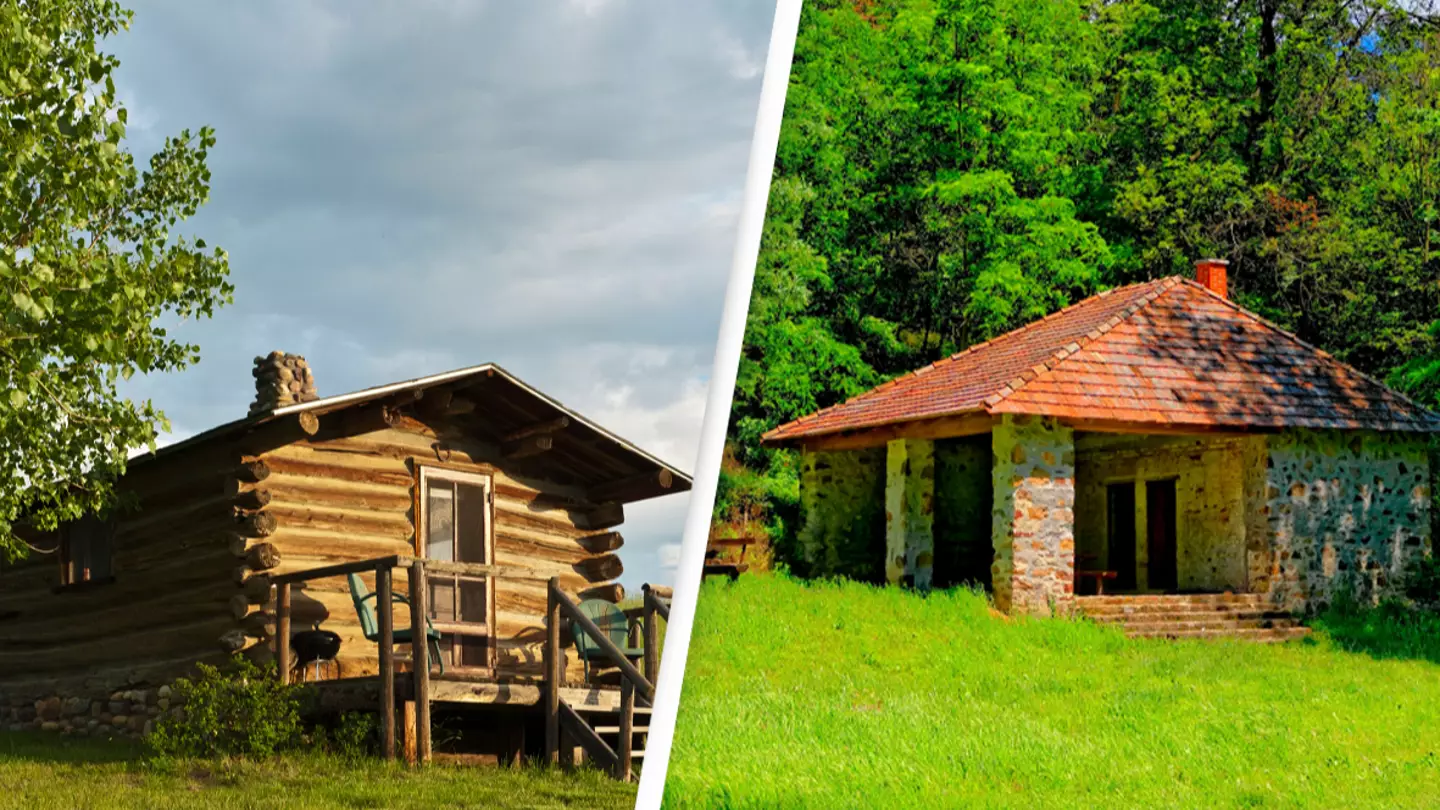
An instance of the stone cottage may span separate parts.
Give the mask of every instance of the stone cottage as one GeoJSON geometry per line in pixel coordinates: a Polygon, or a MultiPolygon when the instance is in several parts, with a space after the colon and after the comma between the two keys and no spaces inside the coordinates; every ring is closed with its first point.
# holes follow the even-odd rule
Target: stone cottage
{"type": "Polygon", "coordinates": [[[1228,300],[1225,261],[1197,262],[1196,281],[1172,277],[1111,290],[769,432],[763,439],[770,446],[798,448],[802,455],[800,554],[813,572],[928,587],[983,582],[1003,610],[1038,613],[1069,612],[1078,591],[1130,594],[1253,594],[1278,610],[1316,609],[1344,591],[1371,600],[1399,584],[1405,568],[1431,544],[1430,438],[1440,430],[1439,416],[1228,300]]]}

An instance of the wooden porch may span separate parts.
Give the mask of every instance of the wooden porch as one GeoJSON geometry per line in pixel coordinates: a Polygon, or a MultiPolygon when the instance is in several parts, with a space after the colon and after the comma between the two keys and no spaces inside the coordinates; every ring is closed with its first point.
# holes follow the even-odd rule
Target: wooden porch
{"type": "MultiPolygon", "coordinates": [[[[401,750],[409,763],[422,765],[433,758],[432,709],[485,706],[519,709],[520,717],[541,715],[545,730],[545,759],[569,767],[577,761],[574,752],[622,780],[630,780],[644,751],[634,745],[635,737],[645,735],[659,662],[658,619],[668,620],[670,589],[646,585],[640,614],[644,655],[639,668],[561,587],[560,578],[517,567],[447,562],[397,555],[297,571],[272,578],[276,628],[274,636],[277,678],[289,679],[294,659],[291,644],[291,587],[315,579],[373,572],[375,579],[375,608],[378,626],[379,674],[314,682],[322,711],[376,711],[379,717],[382,756],[394,760],[401,750]],[[425,639],[432,626],[426,604],[431,578],[475,578],[516,579],[546,582],[547,595],[542,678],[508,679],[478,668],[437,672],[428,643],[409,643],[410,655],[396,655],[394,570],[403,569],[408,580],[410,616],[409,639],[425,639]],[[575,651],[573,635],[582,633],[599,649],[603,665],[614,668],[616,683],[569,682],[564,675],[567,650],[575,651]],[[562,643],[564,625],[572,629],[569,644],[562,643]]],[[[462,636],[485,636],[489,631],[484,623],[449,623],[442,630],[462,636]]],[[[523,719],[516,731],[523,740],[523,719]]]]}

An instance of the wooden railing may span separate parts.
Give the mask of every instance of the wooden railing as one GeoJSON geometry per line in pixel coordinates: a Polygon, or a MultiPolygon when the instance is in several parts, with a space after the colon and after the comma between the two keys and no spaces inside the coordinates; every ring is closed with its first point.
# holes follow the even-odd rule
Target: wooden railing
{"type": "Polygon", "coordinates": [[[552,578],[548,585],[547,636],[544,659],[546,674],[546,754],[549,761],[556,762],[562,751],[569,751],[568,740],[581,746],[593,762],[610,771],[620,780],[629,780],[632,775],[634,717],[637,699],[651,706],[655,694],[654,675],[658,668],[658,658],[652,658],[652,638],[659,639],[654,630],[654,604],[668,615],[668,609],[646,588],[646,671],[642,673],[600,628],[560,587],[558,578],[552,578]],[[618,670],[621,678],[621,701],[619,715],[618,751],[613,749],[569,706],[560,699],[560,688],[563,683],[563,669],[560,640],[560,625],[565,618],[569,620],[576,633],[586,633],[608,662],[618,670]]]}
{"type": "MultiPolygon", "coordinates": [[[[383,557],[314,568],[273,577],[276,624],[275,644],[278,677],[285,681],[290,671],[291,585],[318,579],[371,572],[375,574],[375,606],[378,632],[380,697],[379,704],[383,754],[386,759],[395,759],[395,724],[396,688],[394,642],[393,568],[407,568],[411,626],[412,695],[415,705],[415,720],[410,738],[416,762],[428,762],[432,753],[429,690],[431,664],[428,645],[428,578],[430,573],[470,578],[478,577],[544,581],[547,575],[524,568],[429,560],[401,555],[383,557]]],[[[445,623],[449,633],[471,634],[472,625],[445,623]]],[[[436,630],[447,632],[437,625],[436,630]]]]}

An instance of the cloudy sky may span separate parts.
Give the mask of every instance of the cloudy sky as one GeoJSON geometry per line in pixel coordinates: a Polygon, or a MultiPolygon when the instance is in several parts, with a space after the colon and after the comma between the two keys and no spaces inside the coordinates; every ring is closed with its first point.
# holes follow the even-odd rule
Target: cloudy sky
{"type": "MultiPolygon", "coordinates": [[[[185,373],[137,380],[126,393],[155,401],[173,421],[171,442],[244,415],[253,394],[251,359],[276,348],[308,357],[322,396],[492,361],[684,470],[692,470],[774,7],[768,0],[555,0],[551,2],[280,0],[241,3],[133,0],[134,26],[106,46],[121,59],[116,85],[129,110],[129,147],[142,159],[183,127],[215,127],[212,201],[185,229],[229,251],[237,299],[212,320],[183,324],[177,334],[202,346],[202,363],[185,373]]],[[[682,494],[627,507],[625,583],[670,582],[688,500],[682,494]]]]}

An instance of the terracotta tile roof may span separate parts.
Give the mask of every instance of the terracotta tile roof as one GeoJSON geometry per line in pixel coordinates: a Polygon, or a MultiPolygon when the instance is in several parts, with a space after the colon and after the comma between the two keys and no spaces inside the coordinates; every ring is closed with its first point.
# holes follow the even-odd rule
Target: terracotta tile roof
{"type": "Polygon", "coordinates": [[[925,419],[976,412],[1030,414],[1172,426],[1221,427],[1298,427],[1422,431],[1440,431],[1440,417],[1316,348],[1191,281],[1173,277],[1120,288],[1096,295],[1026,326],[900,377],[851,399],[779,427],[764,436],[766,443],[786,443],[798,439],[925,419]]]}

